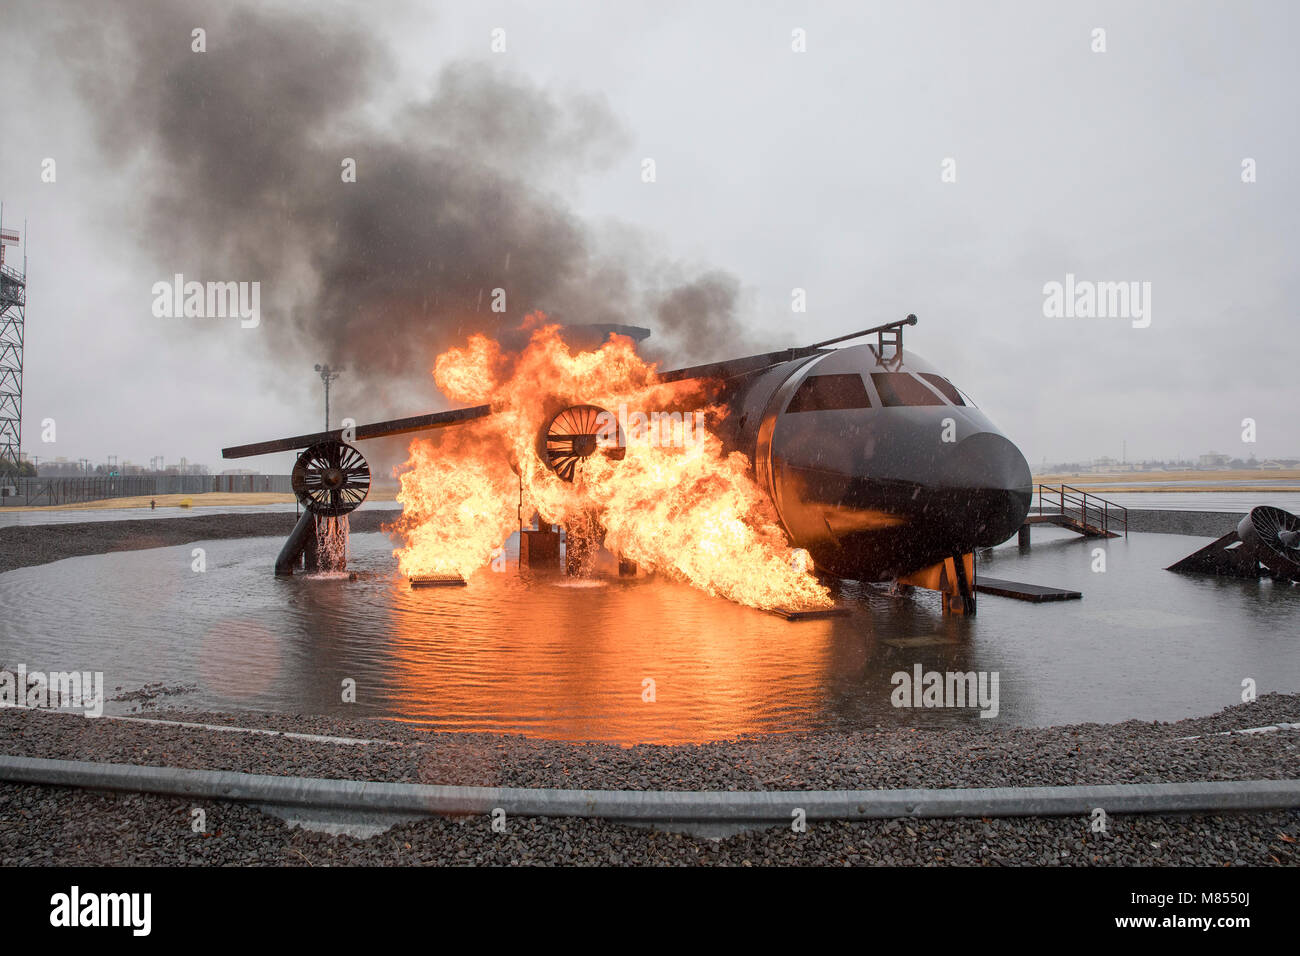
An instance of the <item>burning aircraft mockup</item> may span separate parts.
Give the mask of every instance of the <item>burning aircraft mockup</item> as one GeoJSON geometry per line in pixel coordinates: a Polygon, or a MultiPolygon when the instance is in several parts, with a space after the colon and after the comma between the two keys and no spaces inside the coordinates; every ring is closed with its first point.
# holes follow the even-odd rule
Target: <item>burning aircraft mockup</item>
{"type": "MultiPolygon", "coordinates": [[[[676,577],[723,597],[762,608],[818,608],[831,604],[823,579],[893,580],[942,590],[945,610],[974,611],[972,552],[1001,543],[1018,531],[1030,506],[1031,470],[1017,447],[943,375],[902,346],[903,329],[916,324],[916,316],[816,344],[662,372],[637,356],[635,341],[650,333],[625,326],[556,326],[536,313],[525,322],[526,343],[516,350],[479,334],[438,358],[434,379],[444,394],[467,407],[355,427],[352,440],[419,432],[401,476],[403,514],[392,528],[405,542],[395,553],[404,574],[468,574],[487,563],[527,515],[537,515],[539,529],[566,527],[571,551],[583,540],[603,545],[630,565],[676,577]],[[834,347],[870,335],[877,341],[834,347]]],[[[304,550],[313,561],[312,522],[338,520],[366,499],[369,466],[339,430],[224,449],[227,459],[305,448],[294,470],[293,487],[307,510],[276,565],[289,572],[304,550]]]]}

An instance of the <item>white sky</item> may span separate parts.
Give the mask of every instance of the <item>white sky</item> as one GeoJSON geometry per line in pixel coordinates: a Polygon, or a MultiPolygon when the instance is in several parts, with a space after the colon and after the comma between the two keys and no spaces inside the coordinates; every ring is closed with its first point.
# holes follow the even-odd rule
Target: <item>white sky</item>
{"type": "MultiPolygon", "coordinates": [[[[1164,458],[1216,450],[1238,456],[1300,455],[1296,363],[1300,71],[1295,50],[1300,7],[1290,3],[592,3],[345,4],[393,49],[392,81],[373,113],[429,91],[449,60],[488,60],[549,91],[602,95],[631,137],[627,149],[606,171],[564,186],[567,204],[597,231],[631,229],[659,255],[730,272],[742,282],[745,320],[781,344],[797,345],[917,313],[906,342],[971,394],[1033,463],[1107,455],[1164,458]],[[1042,286],[1069,272],[1082,279],[1152,283],[1152,325],[1139,330],[1123,319],[1047,319],[1042,286]],[[807,289],[808,314],[790,313],[793,287],[807,289]],[[1244,417],[1258,421],[1257,445],[1240,442],[1244,417]],[[640,182],[641,158],[656,159],[658,182],[640,182]],[[506,29],[507,53],[489,52],[492,28],[506,29]],[[1240,182],[1244,157],[1258,161],[1258,182],[1240,182]],[[790,52],[793,28],[807,30],[807,53],[790,52]],[[957,183],[940,182],[940,163],[955,157],[957,183]],[[1106,53],[1090,52],[1094,27],[1106,29],[1106,53]]],[[[28,221],[30,249],[23,448],[31,456],[178,460],[286,472],[291,455],[222,463],[219,447],[317,429],[322,388],[310,365],[277,368],[264,336],[230,321],[202,335],[150,314],[151,285],[172,273],[132,231],[132,208],[149,188],[99,155],[90,121],[60,63],[39,51],[42,4],[20,2],[0,37],[6,71],[0,110],[0,187],[6,226],[28,221]],[[39,181],[44,157],[57,159],[57,183],[39,181]],[[57,442],[39,441],[47,417],[57,422],[57,442]]],[[[390,413],[367,403],[368,384],[344,379],[346,412],[364,422],[390,413]]],[[[431,385],[397,413],[414,414],[442,406],[431,385]]],[[[101,4],[86,2],[83,27],[92,42],[101,4]]]]}

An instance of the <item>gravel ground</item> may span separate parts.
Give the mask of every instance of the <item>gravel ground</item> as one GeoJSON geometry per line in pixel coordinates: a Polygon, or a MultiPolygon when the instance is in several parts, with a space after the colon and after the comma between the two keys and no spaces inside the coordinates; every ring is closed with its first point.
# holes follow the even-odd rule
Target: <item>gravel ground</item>
{"type": "MultiPolygon", "coordinates": [[[[287,537],[297,520],[292,512],[199,514],[185,517],[37,525],[22,525],[0,528],[0,573],[23,567],[42,564],[76,556],[174,546],[194,541],[266,536],[287,537]]],[[[350,530],[359,533],[380,531],[380,523],[393,521],[395,510],[362,509],[350,516],[350,530]]]]}
{"type": "MultiPolygon", "coordinates": [[[[685,746],[576,745],[511,736],[428,733],[392,721],[165,710],[158,718],[390,741],[382,744],[341,744],[0,709],[0,753],[295,775],[468,785],[691,789],[825,789],[1067,784],[1294,777],[1300,765],[1300,731],[1178,739],[1187,736],[1300,720],[1300,695],[1273,694],[1217,714],[1170,724],[1133,722],[1037,729],[916,731],[893,729],[854,734],[794,734],[685,746]]],[[[591,820],[515,818],[505,834],[493,833],[486,818],[432,819],[406,823],[366,840],[294,829],[243,804],[0,784],[0,864],[422,864],[830,864],[1294,865],[1299,862],[1300,812],[1111,816],[1109,834],[1093,834],[1082,817],[811,823],[803,835],[783,827],[747,832],[719,840],[591,820]],[[206,810],[207,834],[190,832],[192,808],[206,810]]]]}
{"type": "Polygon", "coordinates": [[[1111,816],[1108,834],[1092,834],[1085,818],[1012,818],[981,820],[895,820],[854,823],[810,822],[804,834],[785,827],[749,831],[719,840],[589,820],[546,818],[510,818],[505,833],[492,833],[488,817],[434,818],[403,824],[366,840],[291,828],[247,805],[128,794],[117,795],[32,786],[0,785],[0,865],[494,865],[517,864],[566,865],[1171,865],[1296,865],[1300,814],[1293,811],[1221,815],[1111,816]],[[196,807],[205,810],[207,833],[191,832],[192,812],[196,807]]]}
{"type": "Polygon", "coordinates": [[[790,733],[704,744],[652,745],[576,744],[505,735],[428,732],[392,720],[309,717],[250,712],[234,714],[168,709],[150,715],[155,718],[387,741],[393,744],[350,745],[312,742],[281,736],[253,735],[13,709],[0,710],[0,753],[275,774],[456,785],[609,789],[726,790],[851,789],[1138,783],[1300,777],[1300,731],[1245,735],[1184,737],[1300,720],[1300,695],[1271,694],[1212,716],[1169,723],[1088,724],[1048,728],[877,729],[855,733],[790,733]]]}

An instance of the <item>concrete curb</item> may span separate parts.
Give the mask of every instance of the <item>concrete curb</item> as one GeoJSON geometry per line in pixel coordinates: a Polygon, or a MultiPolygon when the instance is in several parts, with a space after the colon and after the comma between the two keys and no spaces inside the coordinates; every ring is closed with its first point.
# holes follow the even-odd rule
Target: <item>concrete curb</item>
{"type": "Polygon", "coordinates": [[[0,755],[0,781],[151,793],[178,797],[240,801],[322,810],[395,814],[488,814],[497,807],[518,816],[583,817],[646,822],[720,822],[753,823],[789,822],[795,809],[802,809],[808,819],[927,818],[989,816],[1087,815],[1098,806],[1110,813],[1160,813],[1300,808],[1300,780],[1201,781],[1186,783],[960,789],[917,789],[861,791],[599,791],[445,786],[295,777],[21,757],[0,755]]]}
{"type": "Polygon", "coordinates": [[[1151,509],[1128,509],[1128,531],[1135,532],[1174,534],[1217,538],[1234,529],[1246,512],[1217,512],[1151,509]]]}

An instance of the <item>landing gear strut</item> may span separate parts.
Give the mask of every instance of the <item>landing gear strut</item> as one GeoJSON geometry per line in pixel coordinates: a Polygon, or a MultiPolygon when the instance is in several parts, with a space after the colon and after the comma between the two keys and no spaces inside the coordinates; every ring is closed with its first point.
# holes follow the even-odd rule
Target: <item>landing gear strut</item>
{"type": "Polygon", "coordinates": [[[898,583],[939,591],[942,597],[944,614],[974,615],[976,611],[976,599],[974,587],[974,557],[972,553],[953,555],[934,565],[898,578],[898,583]]]}

